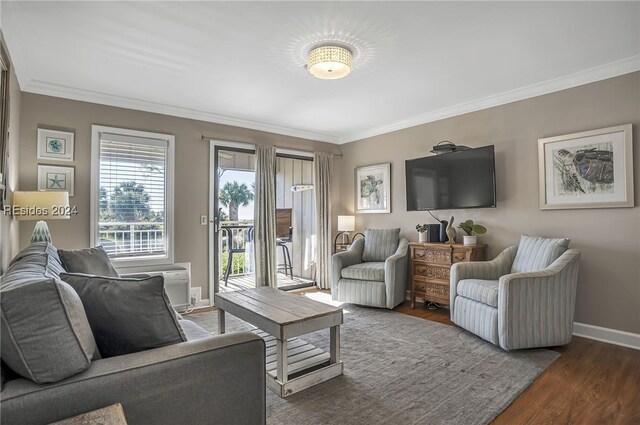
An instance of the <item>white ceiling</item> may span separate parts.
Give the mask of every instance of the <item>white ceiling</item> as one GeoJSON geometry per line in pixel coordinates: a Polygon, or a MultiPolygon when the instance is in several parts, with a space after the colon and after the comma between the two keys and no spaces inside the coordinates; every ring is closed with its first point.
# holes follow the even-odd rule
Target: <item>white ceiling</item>
{"type": "Polygon", "coordinates": [[[1,24],[22,90],[32,92],[224,123],[337,143],[341,143],[610,77],[640,69],[640,3],[594,3],[371,2],[3,2],[1,24]],[[305,52],[324,40],[338,40],[351,46],[355,53],[353,73],[342,80],[316,80],[303,69],[305,52]]]}

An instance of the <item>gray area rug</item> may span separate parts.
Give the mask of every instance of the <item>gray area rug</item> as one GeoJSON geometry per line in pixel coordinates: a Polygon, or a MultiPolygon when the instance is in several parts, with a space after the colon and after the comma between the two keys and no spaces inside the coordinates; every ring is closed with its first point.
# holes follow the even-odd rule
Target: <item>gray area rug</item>
{"type": "MultiPolygon", "coordinates": [[[[556,352],[544,349],[528,350],[508,353],[461,329],[392,311],[343,305],[345,322],[341,330],[341,352],[345,374],[282,400],[267,388],[267,425],[298,425],[325,424],[348,425],[375,424],[454,424],[469,425],[490,423],[560,355],[556,352]]],[[[193,321],[217,335],[217,312],[189,314],[185,318],[193,321]]],[[[329,330],[301,337],[317,346],[327,349],[329,345],[329,330]]],[[[227,314],[227,331],[251,329],[250,325],[227,314]]]]}

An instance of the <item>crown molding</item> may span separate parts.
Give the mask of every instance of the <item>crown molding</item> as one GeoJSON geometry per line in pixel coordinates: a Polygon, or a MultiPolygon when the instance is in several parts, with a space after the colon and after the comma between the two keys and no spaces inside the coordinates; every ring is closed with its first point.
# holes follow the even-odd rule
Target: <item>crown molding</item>
{"type": "Polygon", "coordinates": [[[336,144],[339,138],[329,134],[282,126],[218,114],[210,112],[147,101],[123,96],[119,96],[36,80],[29,80],[22,91],[43,95],[118,107],[191,119],[261,131],[306,139],[336,144]]]}
{"type": "Polygon", "coordinates": [[[353,133],[338,139],[337,144],[343,144],[412,127],[431,122],[510,103],[579,86],[633,72],[640,70],[640,54],[624,59],[539,83],[485,97],[480,99],[428,112],[408,118],[407,119],[366,131],[353,133]]]}
{"type": "Polygon", "coordinates": [[[198,110],[87,90],[36,80],[29,80],[24,86],[23,91],[38,94],[143,111],[233,126],[319,141],[336,144],[343,144],[456,116],[547,94],[633,72],[640,70],[640,54],[631,57],[557,78],[463,103],[413,116],[406,119],[369,130],[342,135],[329,134],[249,120],[198,110]]]}

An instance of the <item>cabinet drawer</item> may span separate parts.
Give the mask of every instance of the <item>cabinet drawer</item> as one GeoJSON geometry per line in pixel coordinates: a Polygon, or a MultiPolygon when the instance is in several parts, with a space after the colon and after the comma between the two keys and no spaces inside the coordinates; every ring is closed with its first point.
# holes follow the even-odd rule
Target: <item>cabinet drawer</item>
{"type": "Polygon", "coordinates": [[[459,252],[454,251],[453,253],[452,264],[458,263],[459,262],[463,262],[467,261],[467,256],[466,252],[462,251],[457,251],[459,252]]]}
{"type": "Polygon", "coordinates": [[[427,296],[431,296],[437,298],[442,298],[448,300],[449,298],[449,285],[443,285],[432,283],[426,283],[425,292],[427,296]]]}
{"type": "Polygon", "coordinates": [[[425,264],[414,264],[413,268],[413,272],[414,276],[417,276],[430,279],[437,279],[449,281],[450,269],[447,267],[433,266],[425,264]]]}
{"type": "Polygon", "coordinates": [[[416,248],[413,250],[414,259],[418,261],[422,261],[430,263],[436,263],[446,265],[451,265],[451,251],[448,249],[444,250],[440,249],[416,248]]]}
{"type": "Polygon", "coordinates": [[[424,281],[418,280],[414,280],[413,283],[413,291],[416,292],[423,293],[425,292],[426,284],[424,281]]]}

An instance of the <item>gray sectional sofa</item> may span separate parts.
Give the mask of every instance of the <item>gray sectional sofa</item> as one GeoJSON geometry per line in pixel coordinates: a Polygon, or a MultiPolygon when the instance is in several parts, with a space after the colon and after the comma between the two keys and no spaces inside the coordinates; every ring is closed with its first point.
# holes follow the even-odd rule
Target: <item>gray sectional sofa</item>
{"type": "Polygon", "coordinates": [[[2,313],[0,416],[3,424],[44,424],[60,420],[116,403],[121,403],[129,425],[142,424],[265,424],[265,348],[263,340],[248,331],[214,336],[190,321],[182,319],[178,321],[188,341],[134,353],[101,359],[98,352],[89,355],[80,343],[82,339],[93,338],[89,335],[82,336],[77,330],[84,312],[74,311],[70,306],[79,302],[79,298],[69,291],[71,287],[58,278],[64,270],[54,247],[45,242],[30,246],[15,258],[0,282],[2,313]],[[66,370],[79,360],[82,371],[66,370]],[[70,338],[66,348],[55,347],[65,338],[70,338]],[[59,370],[71,375],[60,379],[56,374],[59,370]],[[19,327],[25,327],[30,331],[20,333],[19,327]],[[57,334],[60,328],[70,332],[57,334]],[[7,363],[17,365],[14,371],[7,363]],[[60,320],[60,327],[51,325],[60,320]]]}

